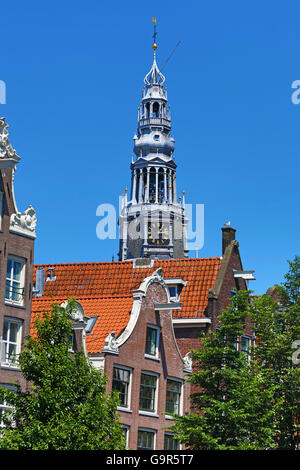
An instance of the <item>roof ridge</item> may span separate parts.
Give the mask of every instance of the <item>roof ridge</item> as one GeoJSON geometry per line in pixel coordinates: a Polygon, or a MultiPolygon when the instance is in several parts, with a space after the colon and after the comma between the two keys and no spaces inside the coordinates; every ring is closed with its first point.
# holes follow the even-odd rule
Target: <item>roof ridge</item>
{"type": "Polygon", "coordinates": [[[104,295],[86,296],[80,295],[82,296],[70,296],[64,295],[56,296],[50,297],[52,296],[42,296],[37,298],[33,298],[32,301],[47,301],[54,300],[52,301],[59,300],[69,298],[73,298],[76,300],[82,300],[109,299],[130,298],[132,298],[132,294],[118,294],[114,295],[104,295]]]}
{"type": "MultiPolygon", "coordinates": [[[[105,265],[109,264],[114,265],[119,265],[128,263],[133,263],[133,259],[128,260],[120,261],[89,261],[62,263],[50,263],[34,264],[34,267],[60,266],[72,266],[77,265],[75,266],[90,265],[105,265]]],[[[159,263],[165,263],[174,262],[185,261],[192,262],[190,261],[215,260],[219,260],[223,258],[220,256],[213,257],[190,258],[183,258],[161,259],[155,259],[154,262],[159,263]]],[[[145,268],[150,268],[150,266],[145,266],[145,268]]]]}

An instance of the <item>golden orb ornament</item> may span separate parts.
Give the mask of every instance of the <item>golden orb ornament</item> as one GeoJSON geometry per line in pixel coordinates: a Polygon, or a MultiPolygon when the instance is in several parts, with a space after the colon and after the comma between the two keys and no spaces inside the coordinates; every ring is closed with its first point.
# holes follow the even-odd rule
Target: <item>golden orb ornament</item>
{"type": "Polygon", "coordinates": [[[157,44],[155,43],[154,42],[152,46],[153,50],[156,50],[157,48],[157,44]]]}

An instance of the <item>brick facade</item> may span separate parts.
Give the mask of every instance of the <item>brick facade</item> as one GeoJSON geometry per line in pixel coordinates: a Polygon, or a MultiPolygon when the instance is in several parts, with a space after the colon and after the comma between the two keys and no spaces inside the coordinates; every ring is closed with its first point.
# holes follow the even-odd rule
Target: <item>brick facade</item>
{"type": "Polygon", "coordinates": [[[8,319],[12,321],[19,321],[20,328],[18,331],[18,343],[22,344],[30,332],[30,325],[32,294],[33,264],[34,248],[34,238],[20,233],[13,233],[11,229],[10,216],[17,213],[14,197],[14,190],[13,186],[14,170],[14,166],[6,166],[10,163],[0,161],[0,191],[2,195],[1,220],[0,241],[0,300],[1,304],[0,315],[1,360],[0,377],[0,385],[18,384],[23,390],[27,385],[16,363],[14,364],[8,361],[4,360],[4,342],[6,334],[4,336],[4,321],[8,319]],[[22,270],[21,277],[20,291],[17,292],[16,297],[20,294],[19,300],[15,301],[7,298],[6,288],[8,259],[12,257],[24,263],[22,270]]]}
{"type": "Polygon", "coordinates": [[[182,412],[189,412],[189,403],[190,385],[184,382],[186,375],[183,362],[178,350],[174,336],[172,324],[171,310],[154,310],[154,302],[167,303],[167,296],[165,290],[158,284],[154,283],[149,288],[145,297],[142,301],[140,313],[133,332],[127,341],[120,347],[118,356],[111,354],[105,354],[105,373],[109,376],[108,391],[112,388],[113,369],[114,365],[130,367],[131,371],[131,392],[130,405],[128,411],[120,411],[122,423],[129,427],[128,447],[132,449],[137,449],[137,438],[139,429],[149,429],[155,431],[155,449],[163,449],[165,428],[174,423],[165,415],[166,409],[166,390],[167,378],[174,378],[182,381],[181,400],[182,412]],[[158,379],[155,412],[151,413],[139,410],[141,372],[148,372],[156,374],[158,379]],[[158,358],[152,358],[145,356],[146,335],[147,325],[158,326],[160,334],[158,358]]]}

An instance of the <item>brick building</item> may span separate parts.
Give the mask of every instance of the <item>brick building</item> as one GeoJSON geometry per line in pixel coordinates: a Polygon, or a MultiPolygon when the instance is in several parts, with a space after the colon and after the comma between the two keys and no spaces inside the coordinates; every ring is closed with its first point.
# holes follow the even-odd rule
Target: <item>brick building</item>
{"type": "MultiPolygon", "coordinates": [[[[78,315],[76,315],[74,349],[83,346],[95,367],[102,368],[109,378],[107,390],[116,389],[120,391],[120,414],[127,436],[129,449],[150,448],[161,449],[175,446],[172,436],[165,428],[173,423],[167,411],[183,414],[190,410],[190,384],[184,381],[192,369],[189,350],[199,347],[200,334],[216,328],[217,316],[228,303],[234,289],[245,289],[247,280],[253,278],[252,272],[243,271],[238,244],[235,238],[235,229],[226,226],[222,230],[223,256],[210,258],[156,259],[136,259],[116,262],[74,263],[35,266],[35,290],[37,297],[33,298],[32,321],[42,310],[49,310],[53,301],[62,304],[72,297],[78,301],[78,315]]],[[[251,331],[239,343],[251,342],[251,331]]]]}
{"type": "Polygon", "coordinates": [[[1,304],[0,315],[0,355],[1,359],[0,376],[0,384],[7,387],[13,382],[24,388],[26,384],[18,366],[18,355],[25,337],[30,331],[30,321],[31,311],[33,264],[36,217],[35,211],[31,206],[22,213],[18,212],[14,195],[14,178],[16,167],[20,159],[10,142],[8,138],[8,126],[4,118],[0,118],[0,300],[1,304]]]}

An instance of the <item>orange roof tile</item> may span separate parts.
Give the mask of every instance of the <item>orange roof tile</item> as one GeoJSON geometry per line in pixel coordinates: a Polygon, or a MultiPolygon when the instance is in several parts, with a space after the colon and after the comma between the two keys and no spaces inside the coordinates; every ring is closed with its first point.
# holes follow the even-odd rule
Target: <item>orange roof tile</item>
{"type": "Polygon", "coordinates": [[[43,296],[33,299],[32,306],[33,313],[32,318],[34,320],[36,313],[45,309],[49,309],[54,301],[62,302],[70,297],[74,297],[82,304],[84,311],[87,316],[99,315],[91,334],[87,336],[87,348],[89,353],[98,352],[102,349],[107,334],[115,330],[117,336],[127,325],[133,301],[132,296],[133,291],[139,287],[144,278],[150,275],[161,266],[164,279],[180,278],[188,282],[182,289],[180,300],[182,307],[181,311],[174,312],[174,317],[186,317],[190,318],[205,317],[205,310],[207,306],[209,289],[213,288],[222,261],[220,257],[211,258],[197,258],[162,260],[155,260],[152,267],[135,267],[132,260],[120,262],[70,263],[66,264],[36,265],[34,269],[34,279],[37,268],[46,268],[46,274],[50,266],[55,268],[54,272],[55,280],[45,282],[43,296]]]}
{"type": "MultiPolygon", "coordinates": [[[[102,298],[76,297],[76,299],[82,306],[86,316],[98,316],[97,320],[93,328],[91,333],[86,335],[86,344],[88,353],[92,354],[100,352],[103,348],[105,339],[110,332],[115,331],[117,337],[128,323],[133,301],[132,296],[117,296],[102,298]]],[[[33,333],[34,327],[34,322],[38,315],[46,311],[51,311],[53,303],[61,304],[67,299],[64,297],[56,297],[52,298],[39,298],[33,299],[32,304],[31,329],[31,333],[33,333]]]]}

